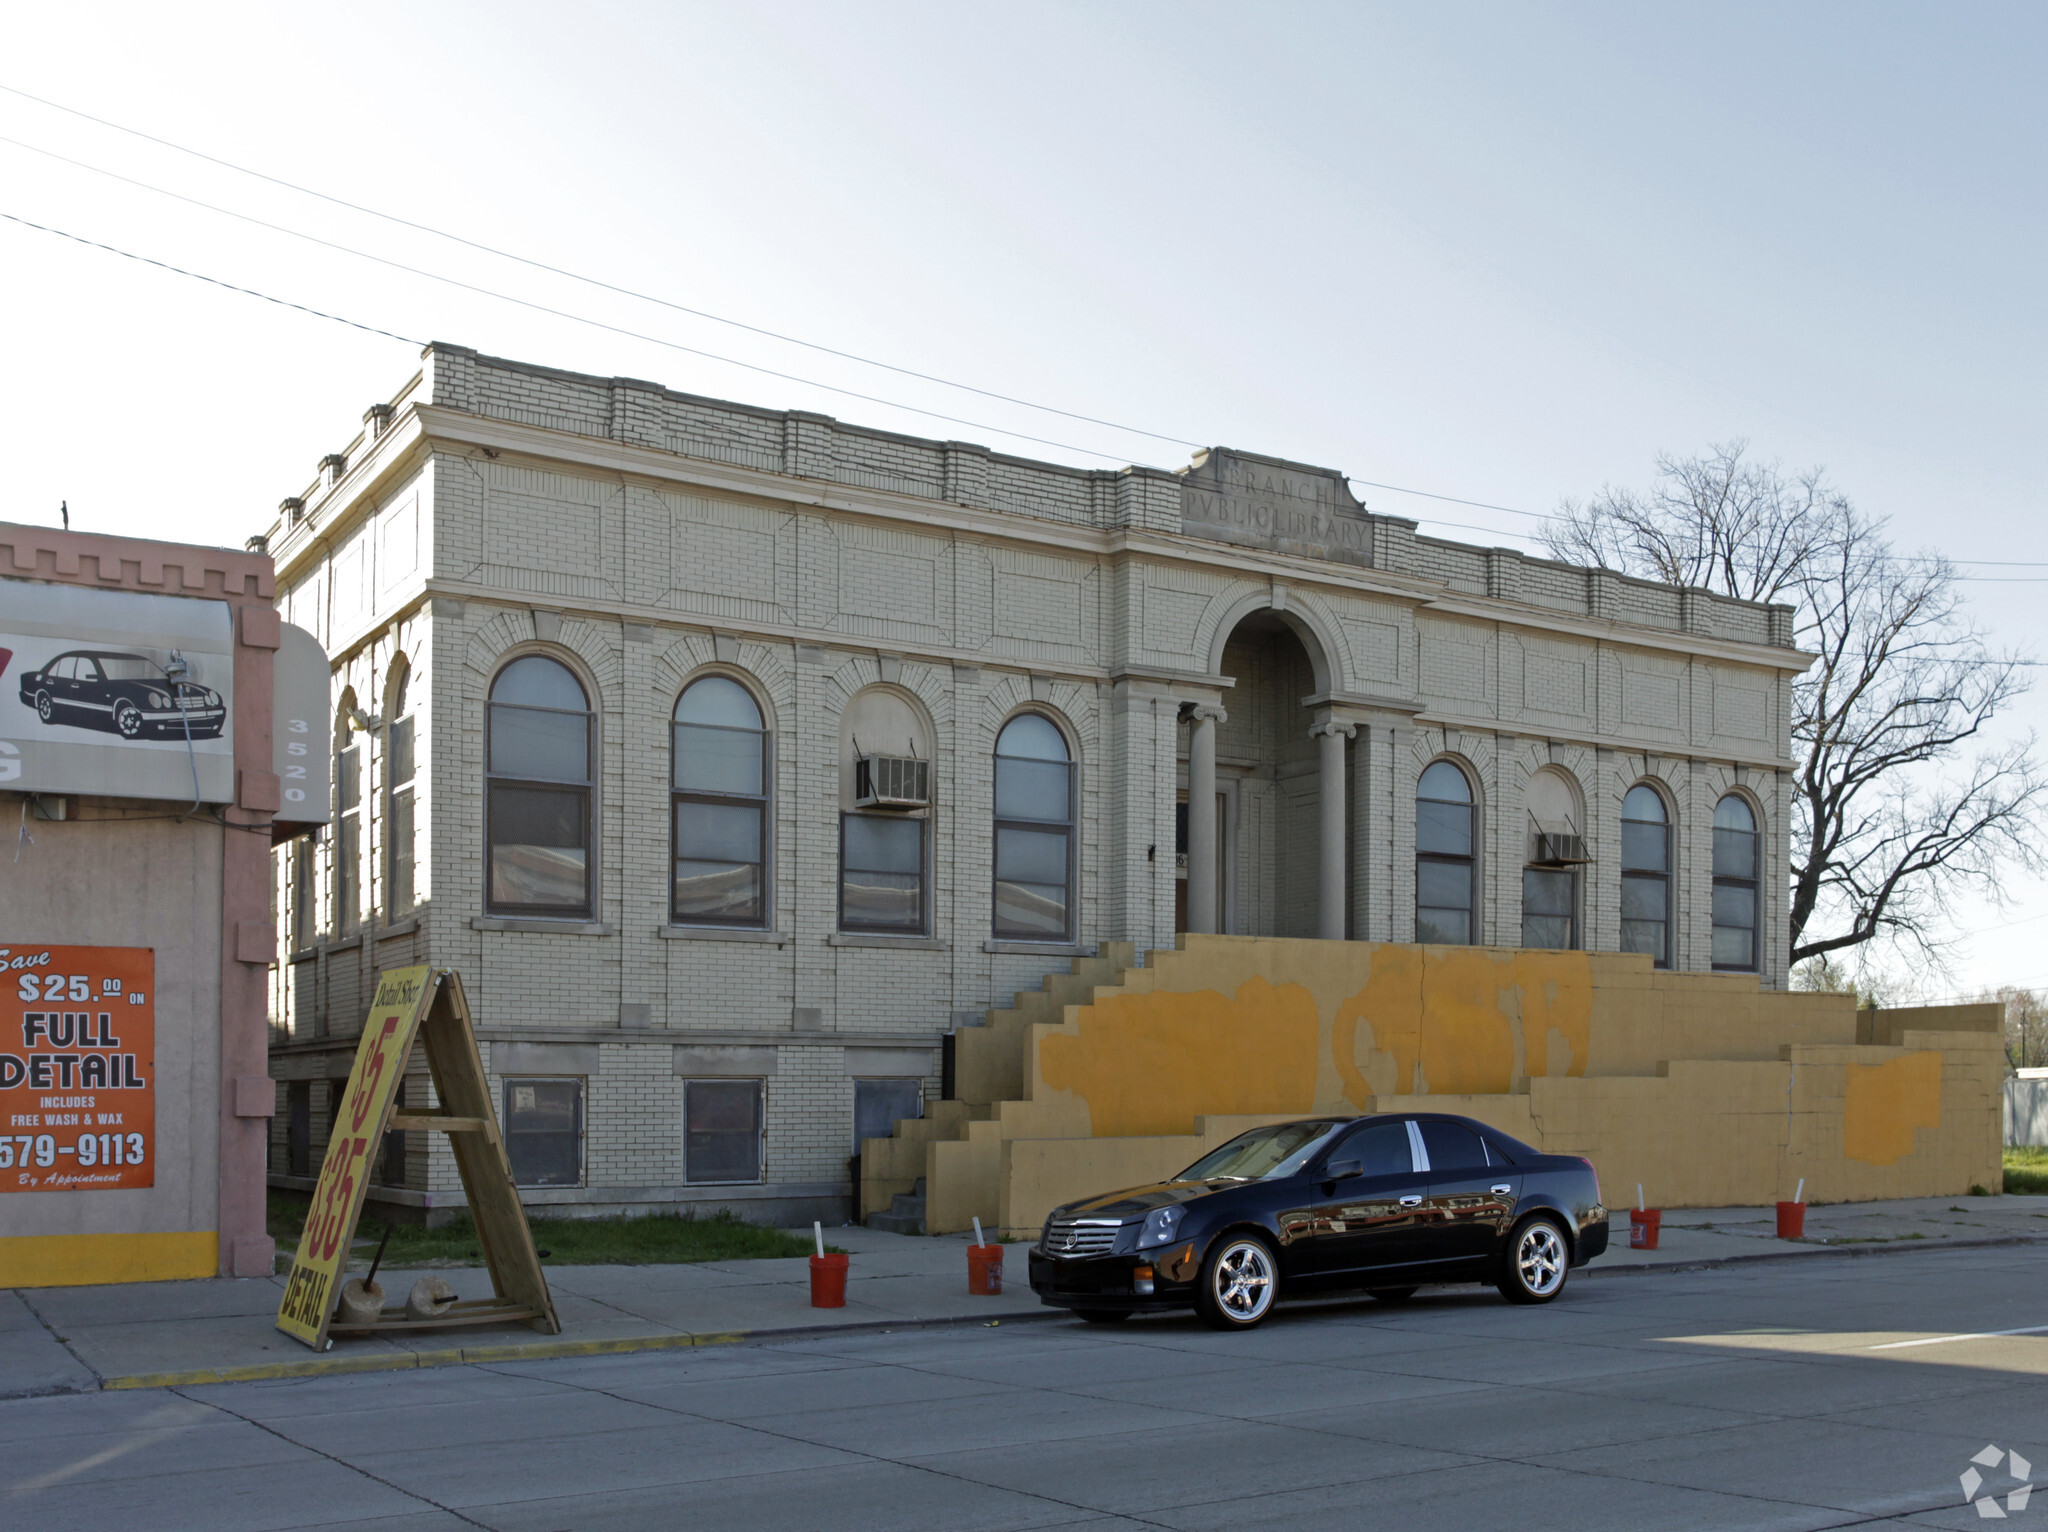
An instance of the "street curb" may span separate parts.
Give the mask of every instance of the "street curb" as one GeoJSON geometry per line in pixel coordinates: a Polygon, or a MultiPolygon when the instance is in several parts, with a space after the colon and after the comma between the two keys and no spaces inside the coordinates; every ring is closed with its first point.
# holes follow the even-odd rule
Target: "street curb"
{"type": "Polygon", "coordinates": [[[446,1366],[616,1355],[722,1345],[961,1327],[986,1327],[1064,1317],[1064,1310],[1048,1309],[1003,1314],[990,1321],[968,1316],[930,1319],[881,1320],[856,1324],[790,1326],[764,1330],[670,1334],[588,1341],[544,1341],[350,1357],[309,1357],[303,1360],[232,1367],[110,1376],[100,1379],[101,1390],[157,1388],[275,1380],[341,1374],[412,1370],[446,1366]]]}
{"type": "MultiPolygon", "coordinates": [[[[1066,1310],[1046,1307],[1040,1310],[1001,1314],[992,1321],[969,1316],[928,1319],[881,1320],[843,1325],[799,1325],[766,1329],[621,1337],[593,1341],[549,1340],[367,1356],[309,1357],[302,1360],[244,1366],[102,1377],[101,1390],[134,1390],[497,1363],[628,1354],[709,1346],[1025,1323],[1065,1318],[1066,1310]]],[[[1659,1275],[1748,1265],[1811,1261],[1827,1257],[1857,1257],[2048,1244],[2048,1236],[2019,1235],[1943,1241],[1891,1241],[1865,1245],[1809,1246],[1799,1251],[1772,1251],[1659,1263],[1587,1266],[1575,1272],[1580,1279],[1659,1275]]]]}
{"type": "Polygon", "coordinates": [[[1689,1272],[1739,1265],[1809,1261],[1825,1257],[1866,1257],[1936,1251],[2048,1244],[2048,1235],[2011,1235],[1962,1240],[1897,1240],[1838,1246],[1809,1243],[1799,1251],[1772,1251],[1656,1263],[1638,1262],[1622,1265],[1589,1266],[1577,1270],[1580,1278],[1689,1272]]]}

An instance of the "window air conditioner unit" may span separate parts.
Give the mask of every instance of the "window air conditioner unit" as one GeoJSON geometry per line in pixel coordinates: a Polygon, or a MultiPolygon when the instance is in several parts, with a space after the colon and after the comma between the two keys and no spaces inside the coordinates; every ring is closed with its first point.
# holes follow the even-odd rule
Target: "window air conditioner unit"
{"type": "Polygon", "coordinates": [[[856,758],[855,804],[858,808],[913,809],[926,807],[930,804],[929,775],[930,762],[921,759],[862,755],[856,758]]]}
{"type": "Polygon", "coordinates": [[[1576,833],[1547,831],[1538,831],[1532,837],[1532,863],[1555,866],[1588,863],[1591,859],[1587,854],[1584,837],[1576,833]]]}

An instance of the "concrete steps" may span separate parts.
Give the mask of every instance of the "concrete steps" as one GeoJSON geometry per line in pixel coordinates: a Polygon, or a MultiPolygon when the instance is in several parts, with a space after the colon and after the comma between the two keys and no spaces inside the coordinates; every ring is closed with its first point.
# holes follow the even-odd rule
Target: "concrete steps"
{"type": "MultiPolygon", "coordinates": [[[[1135,943],[1100,943],[1095,956],[1071,959],[1067,969],[1046,974],[1037,990],[1015,992],[1011,1007],[990,1007],[979,1021],[954,1028],[955,1074],[954,1099],[927,1103],[925,1117],[897,1121],[889,1137],[862,1141],[862,1218],[870,1227],[898,1227],[877,1220],[898,1218],[900,1202],[915,1200],[919,1233],[926,1226],[926,1182],[936,1172],[950,1185],[961,1178],[948,1172],[962,1153],[978,1164],[999,1153],[1003,1133],[996,1130],[1006,1103],[1015,1103],[1024,1093],[1025,1061],[1033,1026],[1061,1022],[1069,1005],[1088,1002],[1098,988],[1122,984],[1138,960],[1135,943]]],[[[972,1178],[977,1185],[993,1173],[993,1161],[972,1178]]],[[[948,1205],[942,1224],[959,1212],[948,1205]]]]}
{"type": "Polygon", "coordinates": [[[909,1235],[925,1234],[926,1179],[918,1177],[911,1192],[893,1194],[890,1209],[870,1214],[865,1219],[866,1227],[886,1232],[909,1235]]]}

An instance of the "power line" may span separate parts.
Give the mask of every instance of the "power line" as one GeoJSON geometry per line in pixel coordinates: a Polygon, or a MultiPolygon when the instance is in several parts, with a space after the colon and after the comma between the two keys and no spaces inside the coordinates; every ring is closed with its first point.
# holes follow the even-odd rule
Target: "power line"
{"type": "Polygon", "coordinates": [[[754,325],[560,267],[283,179],[0,83],[1,91],[291,191],[576,282],[782,342],[947,387],[1066,418],[1195,449],[1208,445],[1039,403],[897,365],[754,325]]]}
{"type": "Polygon", "coordinates": [[[373,334],[418,346],[426,343],[379,328],[228,282],[32,221],[0,210],[0,218],[167,271],[373,334]]]}
{"type": "MultiPolygon", "coordinates": [[[[268,174],[182,144],[0,83],[1,91],[281,188],[596,288],[815,351],[996,400],[1196,450],[1210,445],[1044,404],[905,367],[744,322],[583,274],[268,174]]],[[[417,275],[516,303],[522,300],[341,245],[210,204],[13,139],[0,140],[146,190],[417,275]]],[[[1348,478],[1350,484],[1540,520],[1547,514],[1375,481],[1348,478]]],[[[1117,457],[927,411],[916,413],[1115,461],[1117,457]]],[[[848,390],[833,391],[903,410],[912,408],[848,390]]],[[[1518,535],[1469,524],[1439,521],[1440,525],[1511,536],[1518,535]]],[[[529,304],[553,315],[596,324],[561,311],[529,304]]],[[[750,365],[702,351],[694,353],[742,367],[750,365]]],[[[768,369],[755,368],[784,380],[806,382],[768,369]]],[[[620,329],[632,338],[653,339],[620,329]]]]}
{"type": "MultiPolygon", "coordinates": [[[[1115,455],[930,411],[762,367],[578,315],[408,265],[179,194],[0,136],[0,140],[215,213],[411,274],[578,323],[793,382],[980,430],[1119,462],[1115,455]]],[[[423,347],[427,343],[218,279],[5,212],[0,214],[9,221],[203,282],[378,335],[423,347]]],[[[1429,525],[1539,543],[1535,534],[1424,516],[1429,525]]],[[[1350,483],[1480,508],[1504,510],[1509,508],[1349,478],[1350,483]]],[[[2048,583],[2048,578],[2032,578],[1956,576],[1957,580],[1978,583],[2048,583]]],[[[1274,496],[1319,505],[1313,498],[1287,491],[1271,491],[1274,496]]]]}
{"type": "Polygon", "coordinates": [[[413,266],[193,198],[8,139],[4,141],[128,184],[214,213],[426,279],[554,317],[761,374],[973,429],[1120,463],[1125,460],[1120,456],[913,406],[780,371],[622,327],[413,266]]]}
{"type": "MultiPolygon", "coordinates": [[[[1197,450],[1208,444],[1080,413],[923,372],[734,319],[564,268],[272,175],[0,82],[0,90],[46,107],[305,196],[592,287],[831,356],[1025,408],[1197,450]]],[[[420,268],[203,201],[15,139],[0,137],[0,141],[174,200],[413,275],[563,319],[806,386],[994,434],[1116,462],[1121,456],[907,405],[672,342],[420,268]]],[[[1347,477],[1350,484],[1542,521],[1554,515],[1376,481],[1347,477]]],[[[1439,526],[1536,541],[1541,537],[1438,518],[1423,518],[1439,526]]],[[[2048,561],[1954,559],[1949,562],[1976,567],[2048,568],[2048,561]]],[[[1957,580],[1972,583],[2048,583],[2048,578],[1958,576],[1957,580]]],[[[1899,562],[1930,562],[1913,556],[1898,555],[1899,562]]],[[[191,276],[164,262],[149,262],[191,276]]],[[[225,288],[233,285],[200,276],[225,288]]]]}
{"type": "MultiPolygon", "coordinates": [[[[260,172],[183,145],[44,99],[0,82],[0,90],[275,185],[339,206],[592,286],[828,354],[1009,403],[1199,450],[1208,444],[1122,424],[919,372],[731,319],[560,268],[260,172]]],[[[1117,456],[937,413],[823,384],[647,336],[400,262],[195,198],[13,138],[0,136],[0,142],[196,207],[394,269],[563,318],[770,375],[981,430],[1120,462],[1117,456]]],[[[1374,481],[1346,478],[1350,484],[1538,519],[1537,513],[1374,481]]],[[[1500,529],[1429,518],[1434,524],[1504,536],[1525,536],[1500,529]]]]}

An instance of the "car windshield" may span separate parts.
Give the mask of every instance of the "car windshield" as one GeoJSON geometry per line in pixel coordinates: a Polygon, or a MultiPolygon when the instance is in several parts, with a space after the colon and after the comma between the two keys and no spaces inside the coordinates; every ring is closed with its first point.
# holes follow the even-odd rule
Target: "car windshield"
{"type": "Polygon", "coordinates": [[[1243,1179],[1275,1179],[1295,1173],[1348,1119],[1343,1122],[1322,1120],[1281,1124],[1250,1130],[1204,1156],[1182,1173],[1179,1180],[1243,1179]]]}
{"type": "Polygon", "coordinates": [[[168,679],[158,664],[143,657],[130,655],[99,655],[94,657],[107,679],[114,681],[141,681],[162,682],[168,679]]]}

